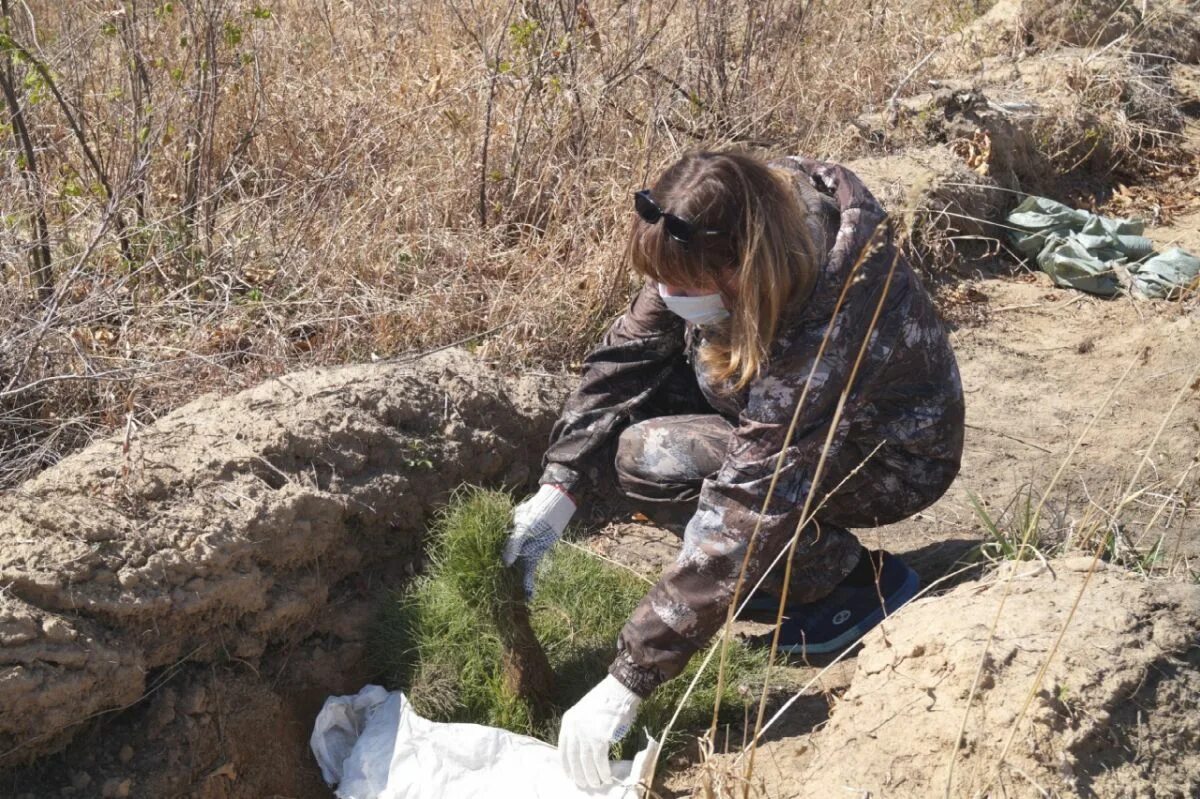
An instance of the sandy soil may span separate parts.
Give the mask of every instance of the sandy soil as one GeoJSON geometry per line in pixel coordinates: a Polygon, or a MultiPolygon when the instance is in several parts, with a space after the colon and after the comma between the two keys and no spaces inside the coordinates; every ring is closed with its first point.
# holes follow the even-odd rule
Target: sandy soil
{"type": "MultiPolygon", "coordinates": [[[[1200,725],[1192,709],[1200,698],[1200,651],[1193,645],[1200,627],[1200,587],[1183,582],[1147,580],[1129,571],[1084,558],[1007,564],[981,581],[967,582],[946,595],[914,602],[867,637],[848,689],[835,699],[831,718],[810,735],[769,731],[757,753],[752,795],[760,798],[846,796],[918,799],[934,796],[1007,797],[1129,796],[1192,797],[1200,787],[1200,754],[1194,746],[1200,725]]],[[[706,776],[725,791],[738,784],[746,760],[720,754],[679,782],[701,783],[706,776]]]]}

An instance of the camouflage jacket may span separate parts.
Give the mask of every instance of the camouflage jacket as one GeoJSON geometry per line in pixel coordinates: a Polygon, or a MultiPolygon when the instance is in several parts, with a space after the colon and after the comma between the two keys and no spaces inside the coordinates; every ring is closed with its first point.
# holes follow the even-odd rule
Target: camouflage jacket
{"type": "MultiPolygon", "coordinates": [[[[850,437],[871,447],[879,443],[916,460],[949,461],[956,473],[962,447],[963,395],[955,358],[929,296],[905,259],[897,254],[884,210],[856,176],[841,166],[788,157],[772,162],[772,167],[787,171],[808,211],[809,227],[819,252],[828,253],[812,294],[783,320],[762,375],[735,394],[714,384],[697,368],[700,387],[715,409],[735,424],[722,469],[704,483],[678,557],[637,608],[621,634],[611,674],[642,697],[678,673],[723,625],[749,538],[762,515],[759,537],[746,574],[751,586],[794,533],[836,408],[894,263],[895,271],[831,446],[836,449],[850,437]],[[811,371],[814,378],[765,516],[763,505],[795,408],[811,371]],[[835,319],[833,311],[849,275],[859,260],[861,264],[835,319]],[[815,356],[832,325],[823,358],[815,356]]],[[[553,432],[542,479],[574,491],[609,467],[610,445],[675,367],[703,343],[703,329],[695,329],[665,307],[653,284],[648,282],[586,360],[581,383],[569,398],[553,432]]],[[[829,475],[823,475],[818,489],[830,490],[829,475]]]]}

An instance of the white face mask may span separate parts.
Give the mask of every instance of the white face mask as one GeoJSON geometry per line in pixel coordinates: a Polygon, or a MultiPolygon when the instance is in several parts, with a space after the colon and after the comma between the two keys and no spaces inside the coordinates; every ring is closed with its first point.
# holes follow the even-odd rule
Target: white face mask
{"type": "Polygon", "coordinates": [[[687,321],[697,325],[710,325],[723,321],[731,315],[725,307],[720,294],[713,294],[698,296],[675,296],[666,294],[659,283],[658,292],[668,309],[687,321]]]}

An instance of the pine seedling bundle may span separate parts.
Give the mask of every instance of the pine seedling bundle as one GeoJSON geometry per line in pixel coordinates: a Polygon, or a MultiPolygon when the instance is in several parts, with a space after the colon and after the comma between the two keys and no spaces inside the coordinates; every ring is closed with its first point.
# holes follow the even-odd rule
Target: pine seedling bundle
{"type": "MultiPolygon", "coordinates": [[[[524,601],[517,572],[504,566],[499,557],[509,530],[513,502],[506,493],[466,487],[457,493],[430,529],[431,567],[385,608],[373,643],[375,658],[394,685],[405,691],[417,712],[432,720],[480,723],[555,741],[560,714],[603,678],[614,655],[617,634],[650,586],[635,574],[562,542],[547,555],[537,579],[537,591],[528,606],[524,601]]],[[[759,687],[766,657],[763,651],[736,644],[731,648],[722,706],[733,721],[742,719],[745,687],[759,687]]],[[[657,736],[674,711],[702,659],[696,657],[686,673],[662,686],[642,705],[635,728],[657,736]]],[[[716,668],[709,666],[686,705],[675,728],[683,733],[708,727],[716,692],[716,668]]]]}

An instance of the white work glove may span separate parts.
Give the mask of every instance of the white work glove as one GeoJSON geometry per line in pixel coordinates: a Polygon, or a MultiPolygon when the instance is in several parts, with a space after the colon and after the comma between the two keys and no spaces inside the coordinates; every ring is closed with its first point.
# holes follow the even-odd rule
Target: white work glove
{"type": "Polygon", "coordinates": [[[510,566],[519,560],[523,571],[523,583],[526,597],[532,596],[534,585],[534,575],[539,562],[552,545],[559,540],[576,509],[575,503],[564,490],[554,485],[544,484],[536,494],[517,505],[513,513],[511,533],[502,554],[503,563],[510,566]]]}
{"type": "Polygon", "coordinates": [[[609,759],[611,744],[623,738],[634,721],[641,699],[611,675],[608,676],[563,715],[558,738],[559,755],[566,774],[582,789],[594,789],[613,782],[609,759]]]}

